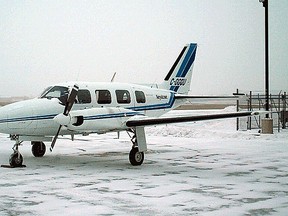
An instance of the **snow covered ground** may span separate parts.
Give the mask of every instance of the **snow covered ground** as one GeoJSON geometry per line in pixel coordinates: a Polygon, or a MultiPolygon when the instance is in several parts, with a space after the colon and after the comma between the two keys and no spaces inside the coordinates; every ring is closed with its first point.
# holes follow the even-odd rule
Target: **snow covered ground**
{"type": "MultiPolygon", "coordinates": [[[[128,156],[131,146],[129,138],[123,131],[118,141],[116,134],[96,135],[85,137],[80,136],[73,142],[66,139],[58,140],[53,153],[47,152],[43,158],[36,158],[32,156],[30,143],[26,142],[20,149],[27,167],[14,169],[1,168],[0,177],[0,215],[175,215],[288,215],[288,130],[284,130],[280,133],[276,132],[272,135],[261,135],[254,131],[236,131],[235,119],[227,119],[202,122],[159,126],[146,128],[148,148],[143,165],[138,167],[131,166],[128,160],[128,156]]],[[[0,134],[0,164],[7,164],[13,143],[4,134],[0,134]]],[[[202,113],[196,111],[178,111],[173,114],[202,113]]],[[[215,111],[202,111],[206,113],[215,111]]]]}

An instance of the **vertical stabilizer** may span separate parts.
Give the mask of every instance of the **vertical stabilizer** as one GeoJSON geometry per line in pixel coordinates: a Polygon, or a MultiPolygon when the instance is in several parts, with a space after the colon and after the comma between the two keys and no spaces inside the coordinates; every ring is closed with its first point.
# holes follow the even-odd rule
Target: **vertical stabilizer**
{"type": "Polygon", "coordinates": [[[196,54],[197,44],[196,43],[193,43],[186,45],[182,50],[175,62],[166,76],[164,80],[160,85],[160,88],[169,90],[182,94],[187,94],[190,89],[192,73],[192,71],[195,59],[196,54]]]}

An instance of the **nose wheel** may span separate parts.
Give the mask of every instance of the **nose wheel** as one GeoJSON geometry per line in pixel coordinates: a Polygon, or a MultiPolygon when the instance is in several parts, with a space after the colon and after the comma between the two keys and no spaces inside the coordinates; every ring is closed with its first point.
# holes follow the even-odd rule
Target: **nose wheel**
{"type": "Polygon", "coordinates": [[[11,167],[23,167],[23,157],[20,153],[19,150],[19,146],[20,146],[22,142],[20,142],[18,137],[15,138],[16,142],[16,143],[13,148],[12,148],[14,152],[11,155],[9,159],[9,163],[11,167]]]}
{"type": "Polygon", "coordinates": [[[9,161],[10,166],[13,167],[22,167],[23,165],[23,156],[18,152],[13,152],[15,153],[11,154],[9,161]]]}

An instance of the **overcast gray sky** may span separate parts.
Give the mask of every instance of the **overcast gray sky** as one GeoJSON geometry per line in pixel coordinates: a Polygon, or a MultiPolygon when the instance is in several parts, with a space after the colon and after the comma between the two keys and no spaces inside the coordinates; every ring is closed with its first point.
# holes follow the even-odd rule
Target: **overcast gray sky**
{"type": "MultiPolygon", "coordinates": [[[[11,96],[17,96],[21,95],[36,96],[48,85],[56,83],[74,80],[85,81],[109,81],[115,71],[117,72],[116,81],[122,82],[147,83],[161,82],[167,73],[185,44],[192,42],[199,43],[194,69],[191,94],[230,94],[238,88],[242,90],[264,90],[264,8],[258,0],[156,0],[107,0],[103,1],[91,0],[39,0],[35,1],[23,0],[0,0],[0,68],[1,79],[0,95],[11,96]]],[[[270,40],[270,82],[272,90],[288,90],[288,45],[287,41],[288,31],[288,0],[269,0],[270,40]]]]}

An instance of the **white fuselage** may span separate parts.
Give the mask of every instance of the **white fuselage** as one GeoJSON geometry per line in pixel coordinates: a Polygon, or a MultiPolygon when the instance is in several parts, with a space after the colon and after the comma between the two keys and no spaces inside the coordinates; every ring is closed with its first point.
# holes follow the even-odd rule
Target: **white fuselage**
{"type": "MultiPolygon", "coordinates": [[[[135,84],[109,83],[76,82],[79,86],[79,91],[75,103],[63,128],[60,134],[78,134],[101,133],[112,131],[118,131],[128,129],[125,123],[128,119],[135,118],[158,117],[180,105],[175,99],[175,92],[167,90],[163,90],[135,84]]],[[[0,132],[14,135],[31,136],[54,136],[59,126],[59,120],[54,118],[63,112],[64,106],[60,101],[57,88],[68,88],[74,85],[74,83],[64,83],[53,86],[56,90],[51,90],[43,97],[37,98],[8,105],[0,108],[0,132]]]]}

